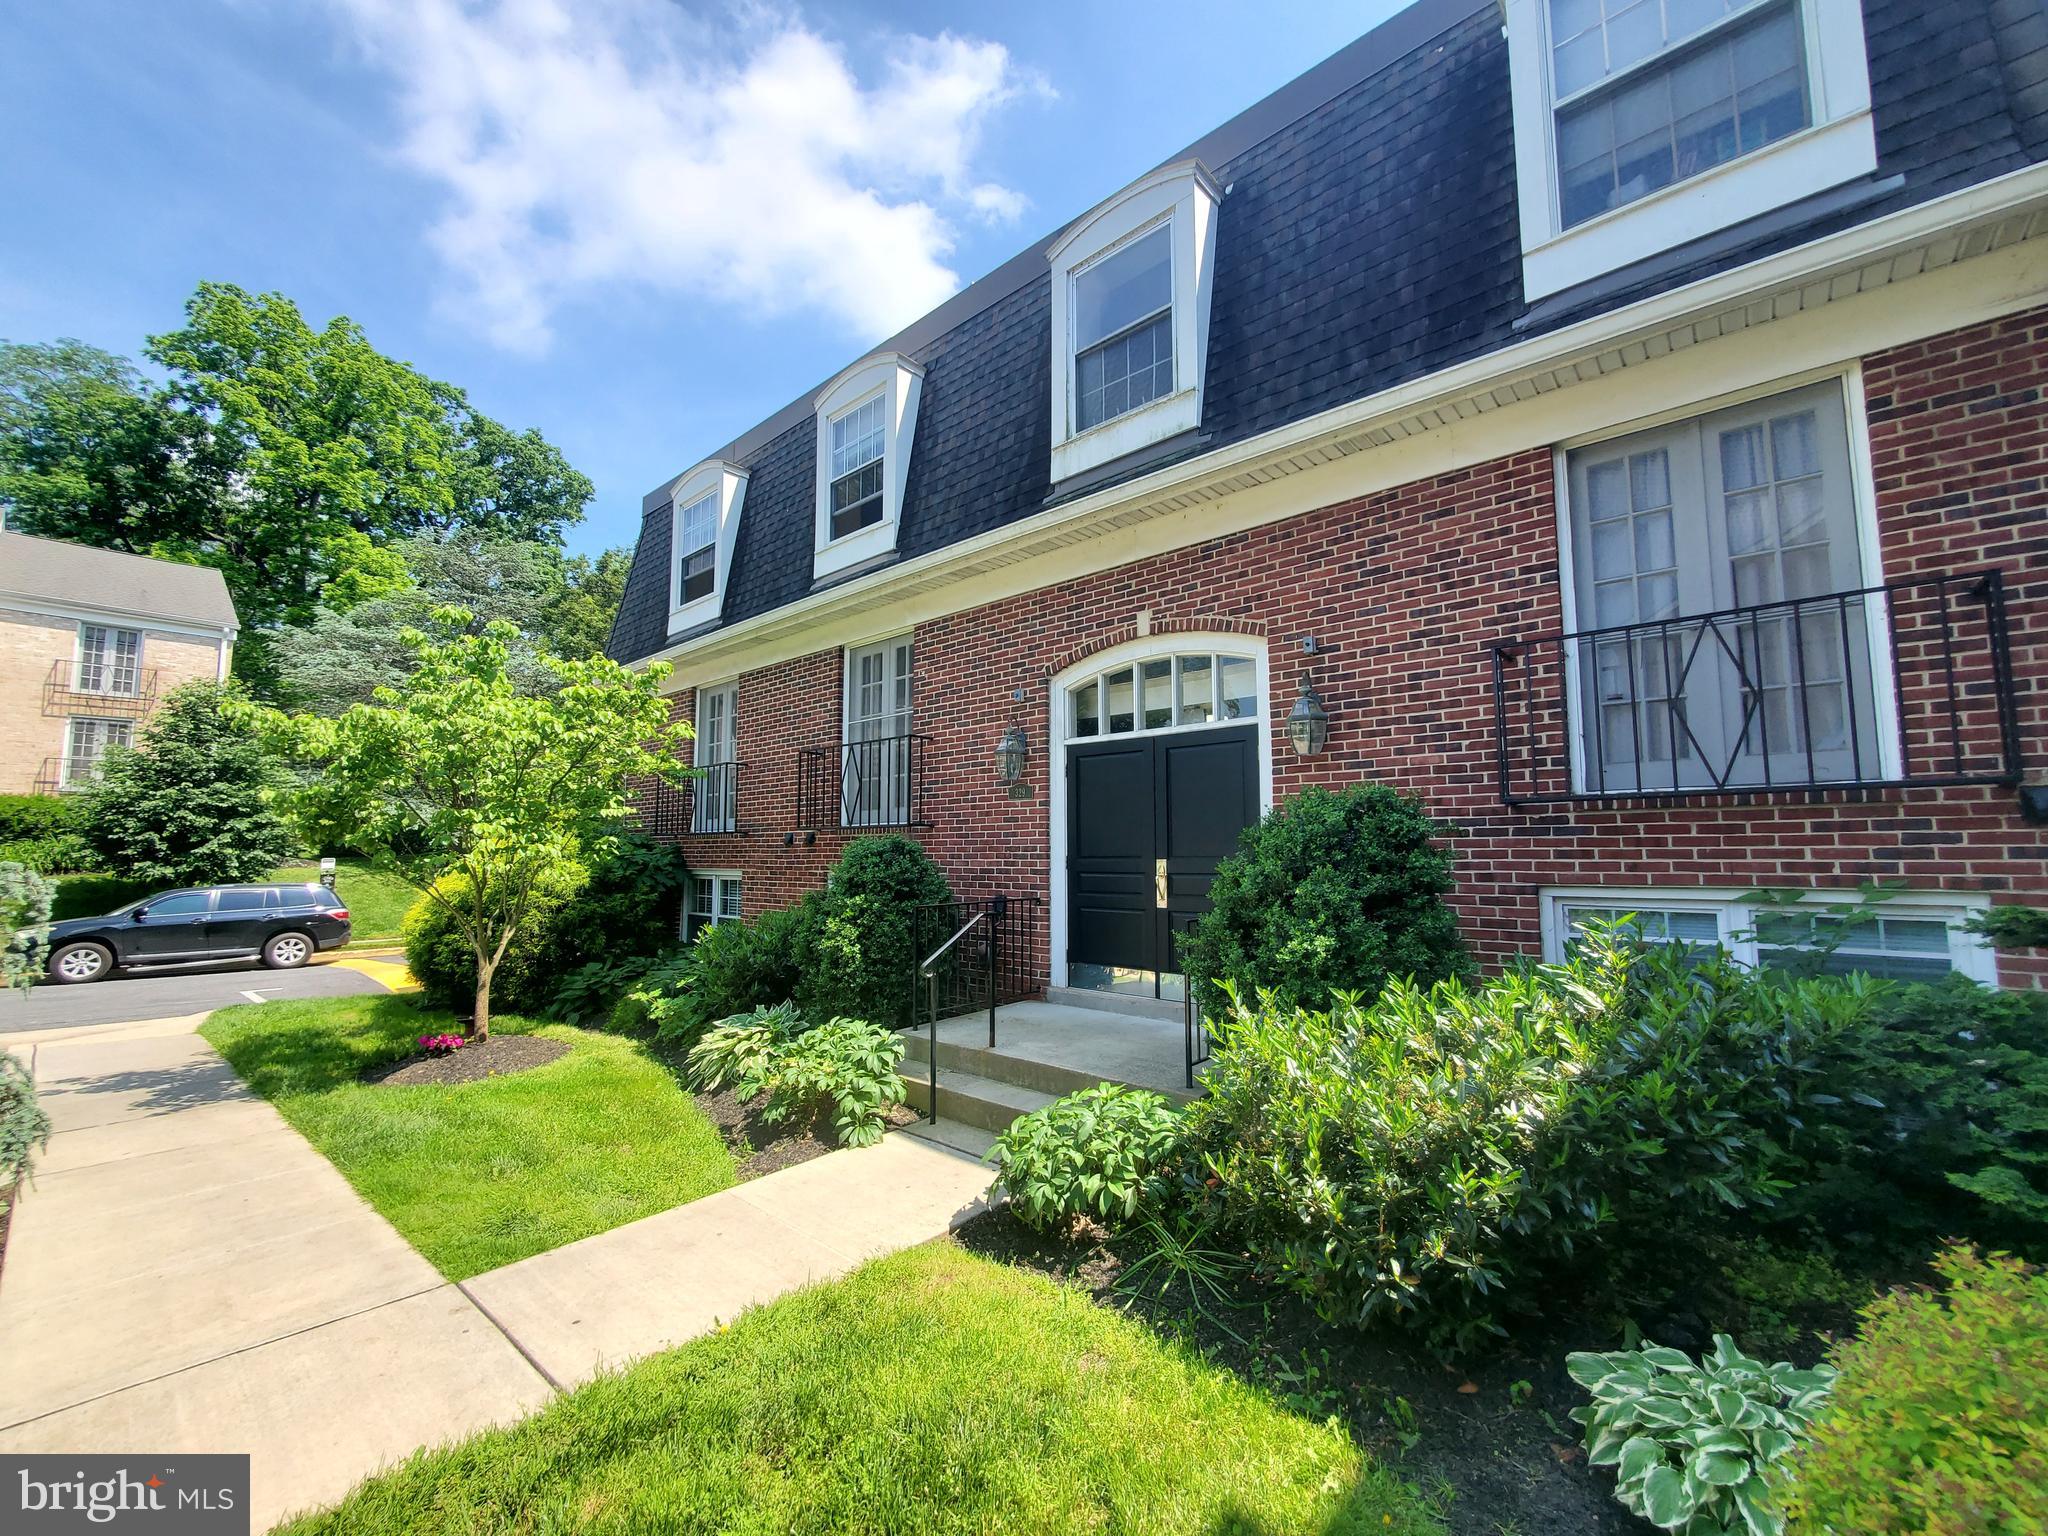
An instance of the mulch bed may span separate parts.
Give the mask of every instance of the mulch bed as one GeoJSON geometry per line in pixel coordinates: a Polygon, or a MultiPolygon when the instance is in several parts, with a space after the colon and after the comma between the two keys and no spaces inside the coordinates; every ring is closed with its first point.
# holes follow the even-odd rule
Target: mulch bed
{"type": "Polygon", "coordinates": [[[1620,1347],[1596,1325],[1566,1323],[1512,1337],[1486,1358],[1454,1369],[1408,1339],[1331,1327],[1286,1293],[1246,1283],[1234,1298],[1244,1305],[1198,1309],[1185,1294],[1124,1296],[1115,1291],[1122,1270],[1143,1248],[1086,1223],[1067,1240],[1037,1236],[1002,1209],[965,1224],[956,1237],[968,1249],[1081,1286],[1100,1303],[1119,1308],[1279,1396],[1310,1417],[1338,1416],[1359,1443],[1430,1495],[1449,1489],[1446,1523],[1455,1536],[1586,1536],[1651,1536],[1655,1528],[1630,1516],[1612,1497],[1612,1475],[1586,1466],[1579,1427],[1567,1414],[1587,1399],[1564,1371],[1563,1356],[1572,1349],[1620,1347]]]}
{"type": "MultiPolygon", "coordinates": [[[[771,1125],[761,1117],[767,1103],[766,1094],[743,1100],[735,1091],[729,1090],[716,1094],[696,1093],[696,1102],[718,1126],[739,1163],[739,1178],[744,1181],[810,1160],[838,1149],[829,1109],[822,1111],[807,1123],[791,1121],[771,1125]]],[[[893,1128],[915,1121],[915,1114],[899,1104],[891,1109],[888,1124],[893,1128]]]]}
{"type": "Polygon", "coordinates": [[[533,1036],[494,1035],[441,1056],[416,1055],[369,1070],[362,1075],[366,1082],[398,1086],[463,1084],[530,1070],[561,1058],[572,1048],[566,1042],[533,1036]]]}

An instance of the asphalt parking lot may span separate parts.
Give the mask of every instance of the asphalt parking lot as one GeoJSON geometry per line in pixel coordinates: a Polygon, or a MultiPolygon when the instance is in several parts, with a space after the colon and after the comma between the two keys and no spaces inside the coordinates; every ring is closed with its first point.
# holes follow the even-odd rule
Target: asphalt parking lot
{"type": "Polygon", "coordinates": [[[387,989],[369,975],[323,960],[297,970],[270,970],[253,960],[229,964],[128,975],[82,985],[39,984],[30,993],[13,992],[0,997],[0,1034],[178,1017],[245,1002],[380,993],[387,989]]]}

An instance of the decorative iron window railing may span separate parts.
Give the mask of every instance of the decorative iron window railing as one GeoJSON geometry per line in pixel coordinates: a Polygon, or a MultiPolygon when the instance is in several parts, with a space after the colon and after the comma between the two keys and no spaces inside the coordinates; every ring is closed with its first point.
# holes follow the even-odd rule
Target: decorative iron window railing
{"type": "Polygon", "coordinates": [[[2021,759],[2003,575],[1994,571],[1920,579],[1629,625],[1499,643],[1490,647],[1499,791],[1503,804],[1840,787],[2017,783],[2021,759]]]}
{"type": "Polygon", "coordinates": [[[930,738],[916,733],[801,749],[798,762],[797,823],[800,828],[819,829],[827,827],[868,828],[924,824],[925,753],[930,738]]]}
{"type": "Polygon", "coordinates": [[[155,703],[159,685],[157,668],[133,666],[131,658],[111,657],[63,658],[54,661],[42,687],[45,714],[91,713],[96,716],[139,716],[148,713],[155,703]]]}
{"type": "Polygon", "coordinates": [[[98,755],[53,756],[44,758],[33,783],[33,793],[52,794],[67,790],[84,789],[96,782],[105,757],[98,755]]]}
{"type": "Polygon", "coordinates": [[[736,762],[721,762],[697,766],[691,782],[690,832],[695,835],[734,833],[738,831],[737,804],[737,788],[742,765],[736,762]]]}

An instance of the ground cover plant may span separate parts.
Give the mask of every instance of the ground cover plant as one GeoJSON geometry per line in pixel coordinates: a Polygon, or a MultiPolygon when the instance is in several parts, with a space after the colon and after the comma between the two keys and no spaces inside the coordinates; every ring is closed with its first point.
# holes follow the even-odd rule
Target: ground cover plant
{"type": "Polygon", "coordinates": [[[764,1118],[770,1125],[803,1124],[828,1114],[839,1145],[872,1146],[886,1130],[890,1108],[905,1101],[905,1087],[897,1071],[904,1043],[894,1032],[864,1020],[837,1017],[812,1026],[792,1004],[784,1003],[732,1018],[704,1033],[688,1051],[689,1076],[694,1086],[709,1093],[731,1088],[744,1099],[765,1098],[764,1118]]]}
{"type": "Polygon", "coordinates": [[[296,1533],[466,1532],[489,1529],[773,1531],[808,1536],[852,1531],[1067,1536],[1080,1530],[1170,1536],[1424,1536],[1441,1528],[1415,1492],[1357,1450],[1338,1429],[1301,1415],[1070,1291],[939,1244],[878,1260],[852,1275],[749,1312],[722,1331],[579,1389],[525,1422],[419,1458],[362,1486],[338,1507],[285,1528],[296,1533]]]}
{"type": "Polygon", "coordinates": [[[1135,1218],[1148,1179],[1172,1148],[1179,1132],[1179,1114],[1162,1094],[1105,1083],[1067,1095],[1016,1120],[999,1136],[988,1156],[997,1171],[991,1191],[1005,1195],[1019,1218],[1039,1230],[1051,1230],[1085,1214],[1113,1222],[1135,1218]]]}
{"type": "Polygon", "coordinates": [[[350,997],[241,1006],[216,1012],[201,1031],[255,1090],[273,1103],[425,1257],[451,1279],[461,1279],[728,1187],[738,1175],[723,1137],[668,1068],[631,1039],[507,1017],[502,1027],[569,1045],[563,1058],[528,1071],[456,1086],[396,1086],[364,1081],[364,1072],[412,1056],[422,1034],[453,1032],[455,1020],[399,997],[350,997]]]}

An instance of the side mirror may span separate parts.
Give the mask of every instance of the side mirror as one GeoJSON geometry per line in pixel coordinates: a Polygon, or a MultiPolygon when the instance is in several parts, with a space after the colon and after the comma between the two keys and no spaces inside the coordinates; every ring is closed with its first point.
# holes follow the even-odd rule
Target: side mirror
{"type": "Polygon", "coordinates": [[[148,913],[148,907],[144,906],[133,909],[131,913],[131,920],[135,922],[140,922],[144,920],[148,913]]]}

